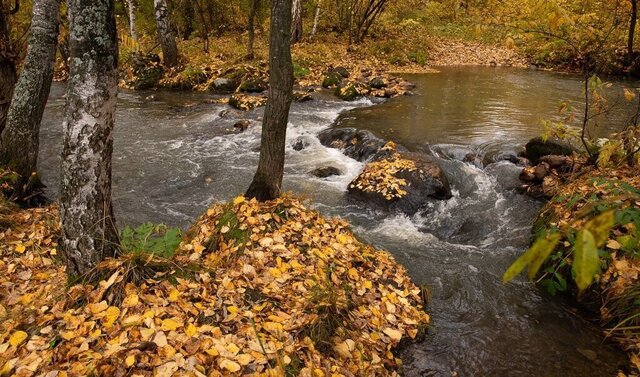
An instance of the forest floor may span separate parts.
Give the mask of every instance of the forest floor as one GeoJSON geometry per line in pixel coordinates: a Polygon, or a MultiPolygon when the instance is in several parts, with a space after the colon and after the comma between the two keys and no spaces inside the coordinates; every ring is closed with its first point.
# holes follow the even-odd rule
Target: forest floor
{"type": "Polygon", "coordinates": [[[270,376],[395,375],[400,363],[393,351],[404,342],[424,335],[430,318],[424,311],[423,292],[410,281],[404,269],[387,253],[359,242],[344,219],[326,219],[289,195],[263,204],[239,197],[226,204],[215,204],[186,232],[177,251],[163,255],[147,250],[125,250],[121,257],[103,262],[90,276],[97,284],[72,282],[59,256],[60,220],[55,206],[22,210],[4,201],[0,207],[0,376],[82,376],[87,375],[132,376],[164,376],[179,375],[208,376],[249,374],[270,376]]]}

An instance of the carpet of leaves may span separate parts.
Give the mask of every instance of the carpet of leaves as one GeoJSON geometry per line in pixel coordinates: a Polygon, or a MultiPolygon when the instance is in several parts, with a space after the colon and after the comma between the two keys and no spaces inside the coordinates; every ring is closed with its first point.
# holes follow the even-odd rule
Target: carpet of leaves
{"type": "Polygon", "coordinates": [[[96,271],[103,277],[97,285],[77,284],[68,288],[64,266],[56,261],[59,224],[55,208],[21,211],[12,215],[12,224],[3,225],[0,242],[0,375],[79,376],[83,375],[140,376],[298,375],[315,376],[395,375],[400,362],[391,351],[403,340],[415,338],[426,329],[430,317],[424,312],[420,289],[410,281],[404,269],[386,252],[377,250],[358,241],[344,220],[326,218],[304,207],[298,199],[287,196],[271,202],[260,203],[239,197],[227,204],[214,205],[189,229],[174,258],[164,261],[152,255],[136,261],[132,255],[105,261],[96,271]]]}
{"type": "Polygon", "coordinates": [[[415,171],[417,168],[414,161],[402,158],[400,154],[394,151],[396,148],[393,142],[388,142],[381,150],[391,152],[390,156],[381,160],[372,162],[366,165],[363,171],[350,185],[351,188],[357,188],[365,192],[370,192],[379,194],[389,201],[400,198],[408,193],[402,188],[408,185],[407,180],[398,177],[397,174],[402,171],[415,171]]]}
{"type": "MultiPolygon", "coordinates": [[[[633,223],[622,226],[618,225],[611,233],[608,241],[600,252],[603,271],[590,293],[597,295],[602,303],[600,310],[600,318],[603,325],[607,329],[607,334],[618,341],[631,354],[631,366],[636,371],[629,376],[636,376],[640,370],[640,334],[637,330],[637,319],[640,315],[640,260],[637,246],[632,250],[625,249],[618,240],[626,235],[638,232],[633,223]]],[[[625,166],[617,168],[583,170],[577,178],[570,180],[559,187],[555,198],[546,206],[545,211],[551,221],[547,226],[561,228],[570,227],[578,229],[591,218],[587,214],[597,205],[614,203],[619,208],[639,208],[640,179],[635,168],[625,166]],[[629,196],[626,192],[637,193],[629,196]]],[[[559,254],[570,266],[573,247],[570,240],[562,240],[559,254]]],[[[571,280],[570,269],[557,268],[556,272],[564,274],[567,281],[571,280]]]]}

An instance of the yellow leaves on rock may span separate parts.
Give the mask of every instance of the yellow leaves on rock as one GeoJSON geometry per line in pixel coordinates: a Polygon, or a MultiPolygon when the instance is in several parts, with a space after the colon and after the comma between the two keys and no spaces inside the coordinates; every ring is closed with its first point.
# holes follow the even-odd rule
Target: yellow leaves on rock
{"type": "Polygon", "coordinates": [[[9,344],[12,346],[16,347],[20,345],[22,343],[28,338],[28,334],[26,332],[22,331],[17,331],[13,333],[9,339],[9,344]]]}
{"type": "MultiPolygon", "coordinates": [[[[401,171],[413,171],[417,170],[415,162],[401,157],[399,153],[393,152],[390,157],[377,161],[372,162],[366,165],[364,171],[348,186],[352,189],[357,189],[366,192],[376,193],[380,195],[388,201],[404,197],[408,192],[402,188],[407,187],[408,183],[405,179],[397,177],[401,171]]],[[[396,145],[389,142],[381,149],[386,150],[394,150],[396,145]]]]}

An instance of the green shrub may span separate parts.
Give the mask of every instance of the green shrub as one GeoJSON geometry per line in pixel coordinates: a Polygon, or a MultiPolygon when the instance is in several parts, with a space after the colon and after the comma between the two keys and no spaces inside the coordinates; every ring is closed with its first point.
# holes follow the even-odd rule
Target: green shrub
{"type": "Polygon", "coordinates": [[[145,254],[150,254],[165,258],[172,258],[181,241],[182,231],[178,228],[170,228],[163,224],[155,224],[148,222],[134,228],[128,226],[123,229],[120,234],[120,246],[123,253],[136,255],[145,254]]]}

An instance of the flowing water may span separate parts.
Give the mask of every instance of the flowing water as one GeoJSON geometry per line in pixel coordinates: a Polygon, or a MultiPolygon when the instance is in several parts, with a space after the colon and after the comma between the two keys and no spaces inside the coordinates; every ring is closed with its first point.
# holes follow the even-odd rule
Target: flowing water
{"type": "MultiPolygon", "coordinates": [[[[499,279],[506,268],[528,246],[530,227],[541,203],[515,193],[519,169],[499,157],[511,154],[541,131],[540,120],[557,117],[556,109],[563,98],[579,104],[581,83],[575,76],[511,69],[465,68],[407,77],[419,85],[416,94],[374,105],[368,98],[351,103],[339,102],[327,94],[317,93],[313,102],[292,105],[288,136],[284,189],[307,196],[314,207],[326,214],[348,218],[361,238],[391,252],[408,270],[416,283],[429,285],[433,297],[428,309],[434,322],[426,341],[411,345],[402,351],[407,376],[503,376],[611,376],[626,361],[623,354],[608,344],[594,327],[573,310],[570,303],[550,297],[523,280],[504,286],[499,279]],[[454,197],[447,201],[436,201],[413,217],[372,211],[345,196],[347,184],[362,170],[363,164],[322,146],[316,137],[318,132],[334,124],[367,129],[384,138],[393,140],[412,150],[435,155],[453,186],[454,197]],[[338,167],[344,174],[324,179],[314,178],[308,172],[324,165],[338,167]],[[298,140],[307,146],[299,152],[293,146],[298,140]]],[[[204,93],[134,92],[122,91],[119,98],[113,162],[114,204],[120,226],[151,221],[186,227],[213,202],[225,201],[243,192],[251,180],[257,164],[262,109],[240,115],[255,122],[245,133],[229,132],[238,116],[221,113],[227,106],[203,103],[212,97],[204,93]]],[[[42,146],[40,170],[54,197],[57,192],[62,134],[63,85],[54,85],[41,132],[42,146]]],[[[604,121],[610,129],[622,120],[621,114],[604,121]]]]}

